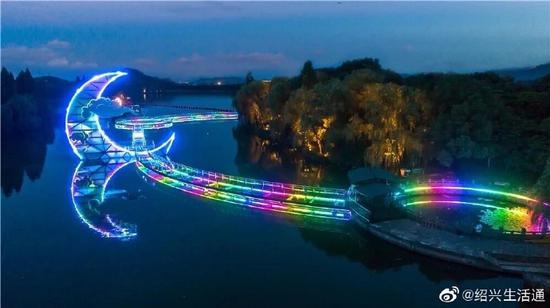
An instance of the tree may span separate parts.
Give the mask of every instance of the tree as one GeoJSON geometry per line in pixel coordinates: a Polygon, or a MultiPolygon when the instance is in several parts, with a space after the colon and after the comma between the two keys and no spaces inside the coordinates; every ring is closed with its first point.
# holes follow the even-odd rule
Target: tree
{"type": "Polygon", "coordinates": [[[301,71],[300,77],[302,86],[309,89],[313,87],[313,86],[317,81],[315,70],[313,68],[312,62],[309,60],[305,62],[303,67],[301,71]]]}
{"type": "Polygon", "coordinates": [[[268,121],[271,117],[271,114],[268,109],[267,95],[269,90],[267,85],[260,81],[254,81],[250,83],[243,85],[237,93],[233,101],[233,105],[240,115],[240,119],[245,123],[255,125],[261,125],[268,121]]]}
{"type": "Polygon", "coordinates": [[[31,73],[28,68],[24,71],[21,71],[18,75],[16,79],[16,81],[17,93],[22,95],[25,94],[32,94],[34,89],[34,81],[31,73]]]}
{"type": "MultiPolygon", "coordinates": [[[[500,170],[532,184],[539,177],[547,162],[550,145],[550,75],[529,84],[521,84],[494,74],[424,74],[404,77],[382,68],[376,59],[365,58],[346,62],[335,68],[314,68],[311,61],[305,62],[299,75],[291,78],[274,78],[270,84],[254,81],[242,87],[234,102],[243,122],[269,131],[269,135],[276,145],[292,145],[293,149],[307,152],[309,157],[322,156],[331,163],[344,166],[375,165],[393,169],[418,166],[455,168],[482,167],[489,176],[500,170]]],[[[548,191],[546,177],[542,177],[538,186],[541,192],[548,191]]]]}
{"type": "Polygon", "coordinates": [[[251,72],[248,72],[246,75],[245,79],[245,83],[248,84],[255,80],[251,72]]]}
{"type": "Polygon", "coordinates": [[[16,93],[16,85],[14,77],[12,73],[8,71],[5,67],[2,67],[1,76],[1,103],[4,104],[16,93]]]}
{"type": "Polygon", "coordinates": [[[270,107],[275,113],[280,114],[282,111],[282,109],[289,98],[291,93],[291,86],[288,78],[273,78],[271,82],[271,88],[269,98],[270,107]]]}

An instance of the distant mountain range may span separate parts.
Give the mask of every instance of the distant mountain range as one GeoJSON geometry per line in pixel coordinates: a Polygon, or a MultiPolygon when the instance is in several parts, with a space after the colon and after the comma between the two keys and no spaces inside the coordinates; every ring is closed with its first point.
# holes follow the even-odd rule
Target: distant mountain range
{"type": "MultiPolygon", "coordinates": [[[[123,90],[128,95],[139,100],[144,98],[144,94],[150,97],[178,92],[189,93],[214,93],[235,94],[244,82],[244,78],[231,76],[232,77],[222,77],[202,78],[186,83],[178,83],[166,78],[160,78],[147,75],[140,71],[132,68],[128,68],[123,71],[129,72],[128,76],[110,86],[107,94],[115,94],[123,90]]],[[[509,76],[520,82],[529,82],[550,74],[550,62],[532,67],[516,68],[495,70],[489,71],[504,76],[509,76]]]]}
{"type": "MultiPolygon", "coordinates": [[[[244,82],[244,78],[231,76],[229,77],[222,77],[202,78],[186,83],[178,83],[166,78],[160,78],[147,75],[137,69],[127,68],[123,70],[128,72],[128,76],[112,84],[107,91],[106,95],[114,95],[122,91],[127,95],[139,100],[144,99],[144,94],[149,97],[173,93],[208,93],[235,94],[244,82]]],[[[535,66],[529,67],[493,70],[489,71],[503,76],[507,76],[521,82],[529,82],[550,74],[550,62],[535,66]]],[[[57,96],[64,92],[62,89],[70,88],[74,82],[67,81],[59,78],[48,76],[35,77],[36,88],[38,93],[45,96],[57,96]]]]}
{"type": "Polygon", "coordinates": [[[127,95],[135,99],[139,100],[146,97],[152,97],[176,92],[191,93],[209,93],[232,94],[236,93],[242,84],[243,78],[231,77],[208,78],[200,79],[195,82],[189,83],[178,83],[166,78],[160,78],[147,75],[136,69],[127,68],[122,70],[127,72],[128,76],[112,84],[107,91],[106,95],[112,95],[122,91],[127,95]]]}
{"type": "Polygon", "coordinates": [[[500,75],[511,77],[518,81],[532,81],[536,79],[540,78],[546,75],[550,74],[550,62],[548,63],[539,65],[531,67],[517,68],[504,69],[498,70],[491,71],[500,75]]]}

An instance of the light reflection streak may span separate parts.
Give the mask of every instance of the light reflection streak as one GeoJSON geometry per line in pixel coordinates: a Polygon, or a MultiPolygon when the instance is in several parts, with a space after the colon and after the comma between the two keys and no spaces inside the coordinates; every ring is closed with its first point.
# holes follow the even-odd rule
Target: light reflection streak
{"type": "Polygon", "coordinates": [[[103,212],[102,205],[105,200],[105,195],[107,186],[112,177],[122,168],[134,162],[133,160],[127,162],[96,165],[94,164],[88,164],[84,161],[80,162],[74,172],[71,183],[71,199],[75,210],[81,221],[91,229],[103,236],[109,238],[130,239],[137,236],[137,228],[135,225],[116,221],[111,215],[103,212]]]}

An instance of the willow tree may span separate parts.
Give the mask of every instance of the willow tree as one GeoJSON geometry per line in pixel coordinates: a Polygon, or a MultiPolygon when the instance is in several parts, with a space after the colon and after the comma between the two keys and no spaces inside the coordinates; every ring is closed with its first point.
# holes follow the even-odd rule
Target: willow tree
{"type": "Polygon", "coordinates": [[[359,138],[367,137],[369,146],[364,150],[364,160],[366,164],[390,168],[398,166],[403,159],[407,151],[418,154],[422,151],[421,139],[422,133],[417,127],[427,115],[427,103],[423,95],[412,89],[391,83],[361,83],[356,80],[370,76],[355,76],[351,75],[346,81],[350,84],[351,104],[356,112],[350,119],[348,128],[359,138]]]}
{"type": "Polygon", "coordinates": [[[247,124],[259,126],[268,122],[272,116],[267,99],[269,91],[269,86],[261,81],[253,81],[244,85],[243,85],[236,95],[233,101],[233,105],[241,116],[241,119],[247,124]]]}

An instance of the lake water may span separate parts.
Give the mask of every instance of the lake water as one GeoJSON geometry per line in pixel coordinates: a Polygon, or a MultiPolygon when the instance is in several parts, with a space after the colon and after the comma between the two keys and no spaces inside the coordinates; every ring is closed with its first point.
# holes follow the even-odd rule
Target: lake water
{"type": "MultiPolygon", "coordinates": [[[[144,182],[141,175],[132,164],[117,172],[109,184],[110,190],[125,190],[138,197],[127,200],[115,197],[107,200],[102,206],[112,210],[123,220],[138,226],[138,237],[128,241],[103,238],[84,224],[74,210],[70,195],[71,178],[78,161],[70,149],[62,129],[63,122],[57,121],[54,142],[47,146],[44,157],[33,143],[18,144],[3,160],[3,187],[1,224],[2,230],[2,307],[158,307],[245,306],[258,307],[273,306],[368,307],[393,306],[424,307],[441,305],[437,296],[442,289],[455,285],[461,288],[521,288],[524,284],[519,278],[481,271],[412,254],[364,234],[352,225],[316,225],[262,212],[236,209],[232,206],[190,196],[166,187],[153,186],[144,182]],[[31,176],[22,176],[23,184],[17,183],[23,171],[31,176]]],[[[195,167],[237,175],[244,169],[236,158],[238,149],[232,130],[236,123],[185,124],[174,128],[177,135],[171,155],[172,159],[195,167]]],[[[228,108],[232,104],[229,96],[199,96],[183,95],[159,101],[163,103],[228,108]]]]}

